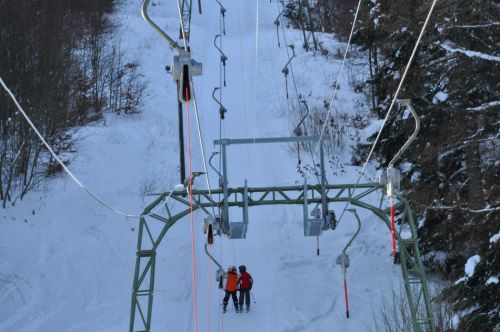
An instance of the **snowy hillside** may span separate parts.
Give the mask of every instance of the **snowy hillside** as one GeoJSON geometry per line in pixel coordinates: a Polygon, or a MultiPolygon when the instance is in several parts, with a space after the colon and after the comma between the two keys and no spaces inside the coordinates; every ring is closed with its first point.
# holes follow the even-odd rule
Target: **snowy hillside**
{"type": "MultiPolygon", "coordinates": [[[[224,266],[245,264],[254,279],[252,310],[247,314],[236,314],[230,305],[226,314],[221,313],[222,294],[213,278],[216,270],[203,251],[202,212],[196,212],[195,235],[199,331],[370,331],[381,304],[400,288],[401,272],[399,265],[393,265],[390,253],[390,234],[382,222],[365,211],[359,211],[362,221],[361,233],[350,249],[351,265],[348,271],[350,318],[345,317],[343,275],[334,261],[356,229],[354,217],[346,215],[336,230],[326,232],[320,239],[321,255],[316,257],[316,239],[303,237],[301,207],[270,206],[250,208],[250,223],[246,241],[216,237],[212,251],[224,266]]],[[[48,182],[45,190],[32,193],[13,207],[0,211],[0,331],[110,331],[127,331],[129,324],[132,282],[136,253],[138,220],[118,215],[100,205],[74,184],[68,176],[63,174],[48,182]]],[[[141,19],[138,1],[126,0],[114,16],[131,58],[140,57],[142,69],[149,86],[146,104],[141,114],[127,117],[107,114],[106,121],[77,130],[82,137],[70,167],[79,178],[114,207],[137,215],[155,197],[142,197],[141,190],[148,186],[155,192],[168,191],[178,183],[178,153],[176,87],[164,69],[175,53],[141,19]]],[[[224,105],[228,109],[221,133],[224,138],[242,138],[290,136],[293,125],[289,123],[282,68],[288,59],[284,46],[278,49],[274,21],[279,12],[275,2],[261,1],[226,1],[226,34],[223,38],[223,50],[227,56],[227,87],[223,89],[224,105]]],[[[185,217],[169,231],[158,251],[152,331],[194,331],[193,286],[191,279],[191,241],[189,220],[185,217]]],[[[213,46],[214,36],[219,33],[219,7],[215,2],[203,1],[203,15],[194,14],[191,29],[192,57],[203,64],[203,76],[194,78],[207,156],[214,150],[212,141],[219,138],[218,106],[212,100],[212,89],[219,85],[219,53],[213,46]]],[[[297,159],[288,145],[275,145],[230,147],[229,186],[242,186],[246,178],[250,186],[269,186],[301,184],[303,180],[296,171],[297,159]]],[[[298,88],[313,106],[330,98],[332,78],[336,77],[341,61],[303,52],[301,32],[288,29],[287,35],[296,46],[297,57],[293,62],[298,88]]],[[[177,35],[179,23],[177,9],[173,2],[161,0],[149,9],[151,17],[173,35],[177,35]]],[[[342,77],[335,102],[336,108],[348,112],[366,112],[359,105],[364,96],[352,93],[346,70],[342,77]]],[[[357,167],[345,166],[345,171],[327,175],[330,183],[355,183],[359,171],[357,167]]],[[[193,170],[203,170],[195,123],[192,116],[193,170]]],[[[346,45],[321,35],[327,48],[344,50],[346,45]]],[[[351,151],[347,149],[340,156],[342,162],[349,164],[351,151]]],[[[339,216],[345,204],[332,206],[339,216]]],[[[355,128],[346,141],[352,146],[355,128]]],[[[212,186],[217,185],[217,177],[210,173],[212,186]]],[[[241,212],[234,210],[231,218],[238,219],[241,212]]],[[[205,188],[204,181],[198,181],[197,188],[205,188]]],[[[313,184],[316,178],[312,176],[307,180],[313,184]]],[[[373,204],[380,198],[373,194],[373,204]]]]}

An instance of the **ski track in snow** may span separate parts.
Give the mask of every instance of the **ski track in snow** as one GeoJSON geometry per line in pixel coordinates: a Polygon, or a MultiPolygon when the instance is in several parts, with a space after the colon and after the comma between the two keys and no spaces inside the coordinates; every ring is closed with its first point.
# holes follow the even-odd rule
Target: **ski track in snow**
{"type": "MultiPolygon", "coordinates": [[[[224,266],[245,264],[255,280],[250,314],[236,314],[230,302],[227,314],[220,314],[223,293],[219,291],[215,282],[215,266],[209,264],[203,249],[202,213],[196,212],[196,252],[199,331],[339,331],[368,331],[384,297],[401,284],[400,268],[391,264],[390,235],[384,224],[364,211],[359,212],[363,222],[361,233],[348,252],[351,258],[348,278],[351,319],[345,319],[342,273],[334,261],[355,230],[353,220],[346,214],[336,231],[327,231],[320,239],[321,255],[316,257],[316,238],[303,238],[302,207],[251,207],[247,239],[233,241],[216,237],[212,251],[224,266]]],[[[105,209],[81,191],[63,174],[47,183],[47,188],[31,194],[11,208],[0,212],[0,331],[110,331],[128,331],[131,292],[137,239],[137,221],[118,216],[105,209]]],[[[133,213],[140,211],[151,200],[142,201],[139,192],[140,185],[155,180],[157,192],[169,190],[178,180],[177,114],[175,85],[163,68],[172,61],[173,53],[158,35],[145,24],[139,14],[139,2],[125,0],[115,18],[121,24],[119,31],[131,59],[140,58],[144,75],[149,84],[143,113],[132,116],[105,115],[107,121],[76,130],[84,138],[78,144],[78,153],[70,167],[81,180],[113,205],[133,213]]],[[[224,124],[224,138],[289,136],[293,127],[287,118],[284,79],[281,70],[287,60],[285,47],[278,48],[273,22],[278,13],[275,3],[260,0],[258,67],[255,71],[255,46],[256,2],[226,1],[226,34],[223,38],[223,50],[227,56],[227,87],[223,91],[223,103],[228,110],[224,124]]],[[[194,325],[190,230],[189,219],[185,218],[170,229],[158,250],[152,331],[193,331],[194,325]]],[[[219,7],[205,1],[202,16],[194,12],[191,29],[193,58],[203,63],[204,75],[194,78],[207,157],[216,149],[211,142],[218,137],[218,106],[211,100],[212,89],[219,84],[219,54],[213,46],[213,38],[219,31],[219,7]]],[[[287,145],[229,146],[229,186],[242,186],[245,178],[250,186],[292,185],[300,179],[296,172],[296,156],[288,152],[287,145]]],[[[299,91],[314,104],[321,105],[323,99],[329,99],[331,77],[335,77],[341,62],[305,53],[301,48],[301,32],[287,29],[287,36],[296,46],[297,57],[293,63],[299,91]]],[[[149,10],[151,17],[174,36],[178,33],[177,7],[171,2],[157,1],[149,10]]],[[[335,105],[341,111],[354,112],[360,97],[349,91],[348,75],[344,73],[335,105]]],[[[194,110],[192,106],[193,170],[202,170],[202,163],[194,119],[194,110]]],[[[358,168],[346,166],[346,174],[329,177],[331,183],[355,182],[358,168]]],[[[325,41],[333,50],[346,47],[324,36],[325,41]]],[[[241,211],[235,209],[230,212],[233,221],[241,221],[241,211]]],[[[288,78],[290,98],[295,98],[290,74],[288,78]]],[[[345,204],[338,204],[334,206],[338,216],[345,204]]],[[[211,182],[214,187],[218,179],[211,173],[211,182]]],[[[350,158],[347,150],[341,157],[350,158]]],[[[204,187],[204,181],[199,181],[197,186],[204,187]]]]}

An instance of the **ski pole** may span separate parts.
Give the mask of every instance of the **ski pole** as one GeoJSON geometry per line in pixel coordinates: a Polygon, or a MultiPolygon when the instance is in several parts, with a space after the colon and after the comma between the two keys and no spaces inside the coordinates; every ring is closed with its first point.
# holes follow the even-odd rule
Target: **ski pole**
{"type": "Polygon", "coordinates": [[[251,298],[252,297],[254,305],[256,303],[255,298],[252,291],[250,289],[251,298]]]}

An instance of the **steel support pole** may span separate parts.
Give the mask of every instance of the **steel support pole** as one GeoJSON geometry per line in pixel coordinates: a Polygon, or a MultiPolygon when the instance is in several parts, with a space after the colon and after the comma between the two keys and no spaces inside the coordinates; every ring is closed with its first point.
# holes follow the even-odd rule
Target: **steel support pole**
{"type": "Polygon", "coordinates": [[[228,192],[227,169],[226,144],[221,144],[222,163],[223,177],[223,186],[224,196],[223,200],[222,227],[223,233],[227,234],[229,231],[229,215],[228,208],[229,210],[228,202],[228,198],[229,194],[228,192]]]}
{"type": "Polygon", "coordinates": [[[322,208],[322,216],[325,221],[326,221],[328,209],[327,207],[326,190],[326,177],[325,170],[324,151],[323,140],[321,140],[320,143],[320,160],[321,176],[322,208]]]}
{"type": "Polygon", "coordinates": [[[314,30],[312,25],[311,10],[309,5],[309,3],[307,7],[308,25],[311,36],[313,40],[314,50],[316,51],[318,50],[317,43],[314,33],[314,30]]]}
{"type": "MultiPolygon", "coordinates": [[[[182,104],[179,99],[178,102],[178,115],[179,137],[179,146],[180,168],[180,183],[183,184],[186,178],[185,169],[185,159],[184,144],[183,121],[183,111],[182,104]]],[[[180,83],[181,82],[177,81],[177,96],[179,96],[180,83]]]]}

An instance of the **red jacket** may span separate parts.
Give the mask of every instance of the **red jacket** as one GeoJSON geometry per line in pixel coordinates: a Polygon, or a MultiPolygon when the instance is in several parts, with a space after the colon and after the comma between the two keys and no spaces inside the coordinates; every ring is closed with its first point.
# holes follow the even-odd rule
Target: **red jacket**
{"type": "Polygon", "coordinates": [[[250,274],[246,272],[242,272],[238,280],[238,283],[240,287],[241,290],[251,289],[253,282],[253,280],[250,274]]]}
{"type": "Polygon", "coordinates": [[[236,292],[237,291],[238,277],[238,276],[236,272],[228,272],[227,275],[226,287],[226,291],[232,292],[236,292]]]}

